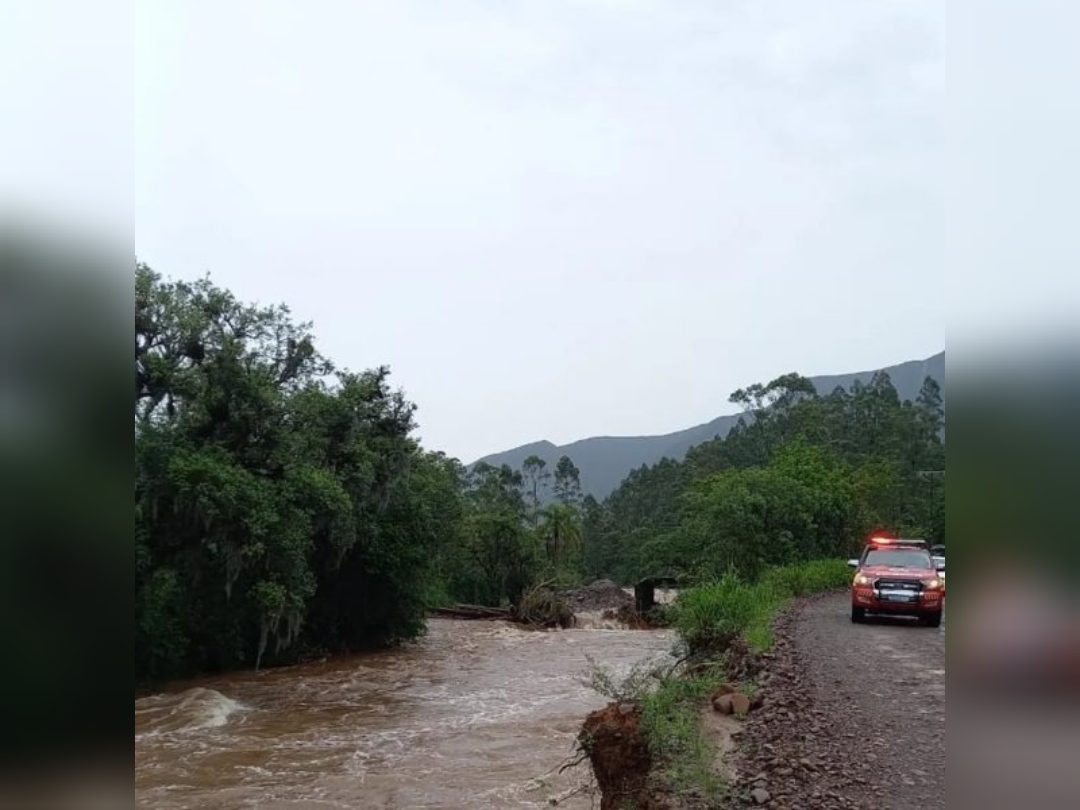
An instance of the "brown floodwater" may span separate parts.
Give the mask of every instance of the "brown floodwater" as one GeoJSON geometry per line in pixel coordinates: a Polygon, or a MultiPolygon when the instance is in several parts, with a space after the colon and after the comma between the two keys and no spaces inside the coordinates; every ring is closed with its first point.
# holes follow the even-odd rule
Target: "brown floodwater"
{"type": "Polygon", "coordinates": [[[668,632],[602,628],[536,632],[504,623],[433,619],[422,640],[390,651],[333,659],[324,662],[199,679],[135,701],[136,793],[141,808],[488,808],[545,807],[553,797],[561,807],[589,808],[591,799],[583,793],[569,795],[589,780],[587,762],[558,774],[559,767],[573,758],[575,737],[586,714],[607,701],[584,684],[592,659],[617,674],[626,674],[637,662],[667,659],[674,637],[668,632]]]}

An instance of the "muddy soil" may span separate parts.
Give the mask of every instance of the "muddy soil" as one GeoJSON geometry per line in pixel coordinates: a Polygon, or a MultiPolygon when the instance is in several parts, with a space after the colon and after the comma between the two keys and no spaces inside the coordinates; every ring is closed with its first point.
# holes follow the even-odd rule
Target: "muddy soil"
{"type": "Polygon", "coordinates": [[[589,758],[601,795],[600,810],[618,810],[629,807],[651,810],[665,806],[660,798],[654,804],[648,790],[649,772],[652,764],[647,742],[642,732],[639,706],[632,703],[613,702],[603,709],[595,711],[588,716],[579,735],[579,741],[589,758]]]}
{"type": "Polygon", "coordinates": [[[841,592],[803,600],[778,620],[773,651],[767,658],[767,673],[762,676],[766,704],[747,719],[733,760],[738,776],[730,795],[732,806],[755,804],[752,792],[759,788],[769,793],[763,804],[771,808],[882,808],[886,810],[945,807],[945,628],[924,628],[904,618],[857,625],[850,622],[848,594],[841,592]]]}

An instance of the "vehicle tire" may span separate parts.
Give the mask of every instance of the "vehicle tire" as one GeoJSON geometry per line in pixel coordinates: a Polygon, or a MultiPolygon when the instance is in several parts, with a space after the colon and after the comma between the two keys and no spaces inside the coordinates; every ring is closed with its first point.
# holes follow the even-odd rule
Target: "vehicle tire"
{"type": "Polygon", "coordinates": [[[935,613],[924,615],[921,619],[923,625],[926,626],[935,628],[940,627],[942,619],[942,613],[939,611],[935,613]]]}
{"type": "Polygon", "coordinates": [[[851,607],[851,621],[854,623],[864,623],[866,616],[864,608],[856,607],[851,607]]]}

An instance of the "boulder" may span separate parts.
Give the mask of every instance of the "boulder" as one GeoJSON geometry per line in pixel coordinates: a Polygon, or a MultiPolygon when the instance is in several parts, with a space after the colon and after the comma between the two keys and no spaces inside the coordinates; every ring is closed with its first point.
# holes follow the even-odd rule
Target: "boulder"
{"type": "Polygon", "coordinates": [[[730,695],[733,713],[738,716],[744,716],[750,711],[751,703],[750,698],[744,694],[736,692],[730,695]]]}
{"type": "Polygon", "coordinates": [[[771,797],[770,793],[765,789],[760,787],[750,791],[750,796],[754,803],[760,805],[767,803],[771,797]]]}
{"type": "Polygon", "coordinates": [[[733,698],[732,694],[720,694],[712,699],[712,705],[714,710],[723,714],[732,714],[734,711],[733,698]]]}

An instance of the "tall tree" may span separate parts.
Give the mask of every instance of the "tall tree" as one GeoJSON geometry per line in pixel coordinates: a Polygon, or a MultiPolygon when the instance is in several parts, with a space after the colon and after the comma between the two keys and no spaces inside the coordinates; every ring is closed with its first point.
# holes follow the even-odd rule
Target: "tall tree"
{"type": "Polygon", "coordinates": [[[555,571],[570,567],[576,568],[580,556],[583,533],[578,509],[562,503],[549,505],[544,511],[544,521],[540,530],[544,543],[547,559],[555,571]]]}
{"type": "Polygon", "coordinates": [[[580,472],[569,457],[564,455],[557,462],[554,475],[554,491],[556,498],[561,504],[575,507],[580,504],[581,496],[580,472]]]}
{"type": "Polygon", "coordinates": [[[534,454],[524,460],[522,468],[523,479],[528,498],[528,506],[532,525],[534,529],[538,526],[541,508],[551,475],[546,469],[546,461],[534,454]]]}
{"type": "Polygon", "coordinates": [[[916,404],[920,412],[920,417],[928,432],[936,435],[941,433],[944,429],[944,405],[940,385],[934,378],[927,376],[924,380],[916,400],[916,404]]]}

